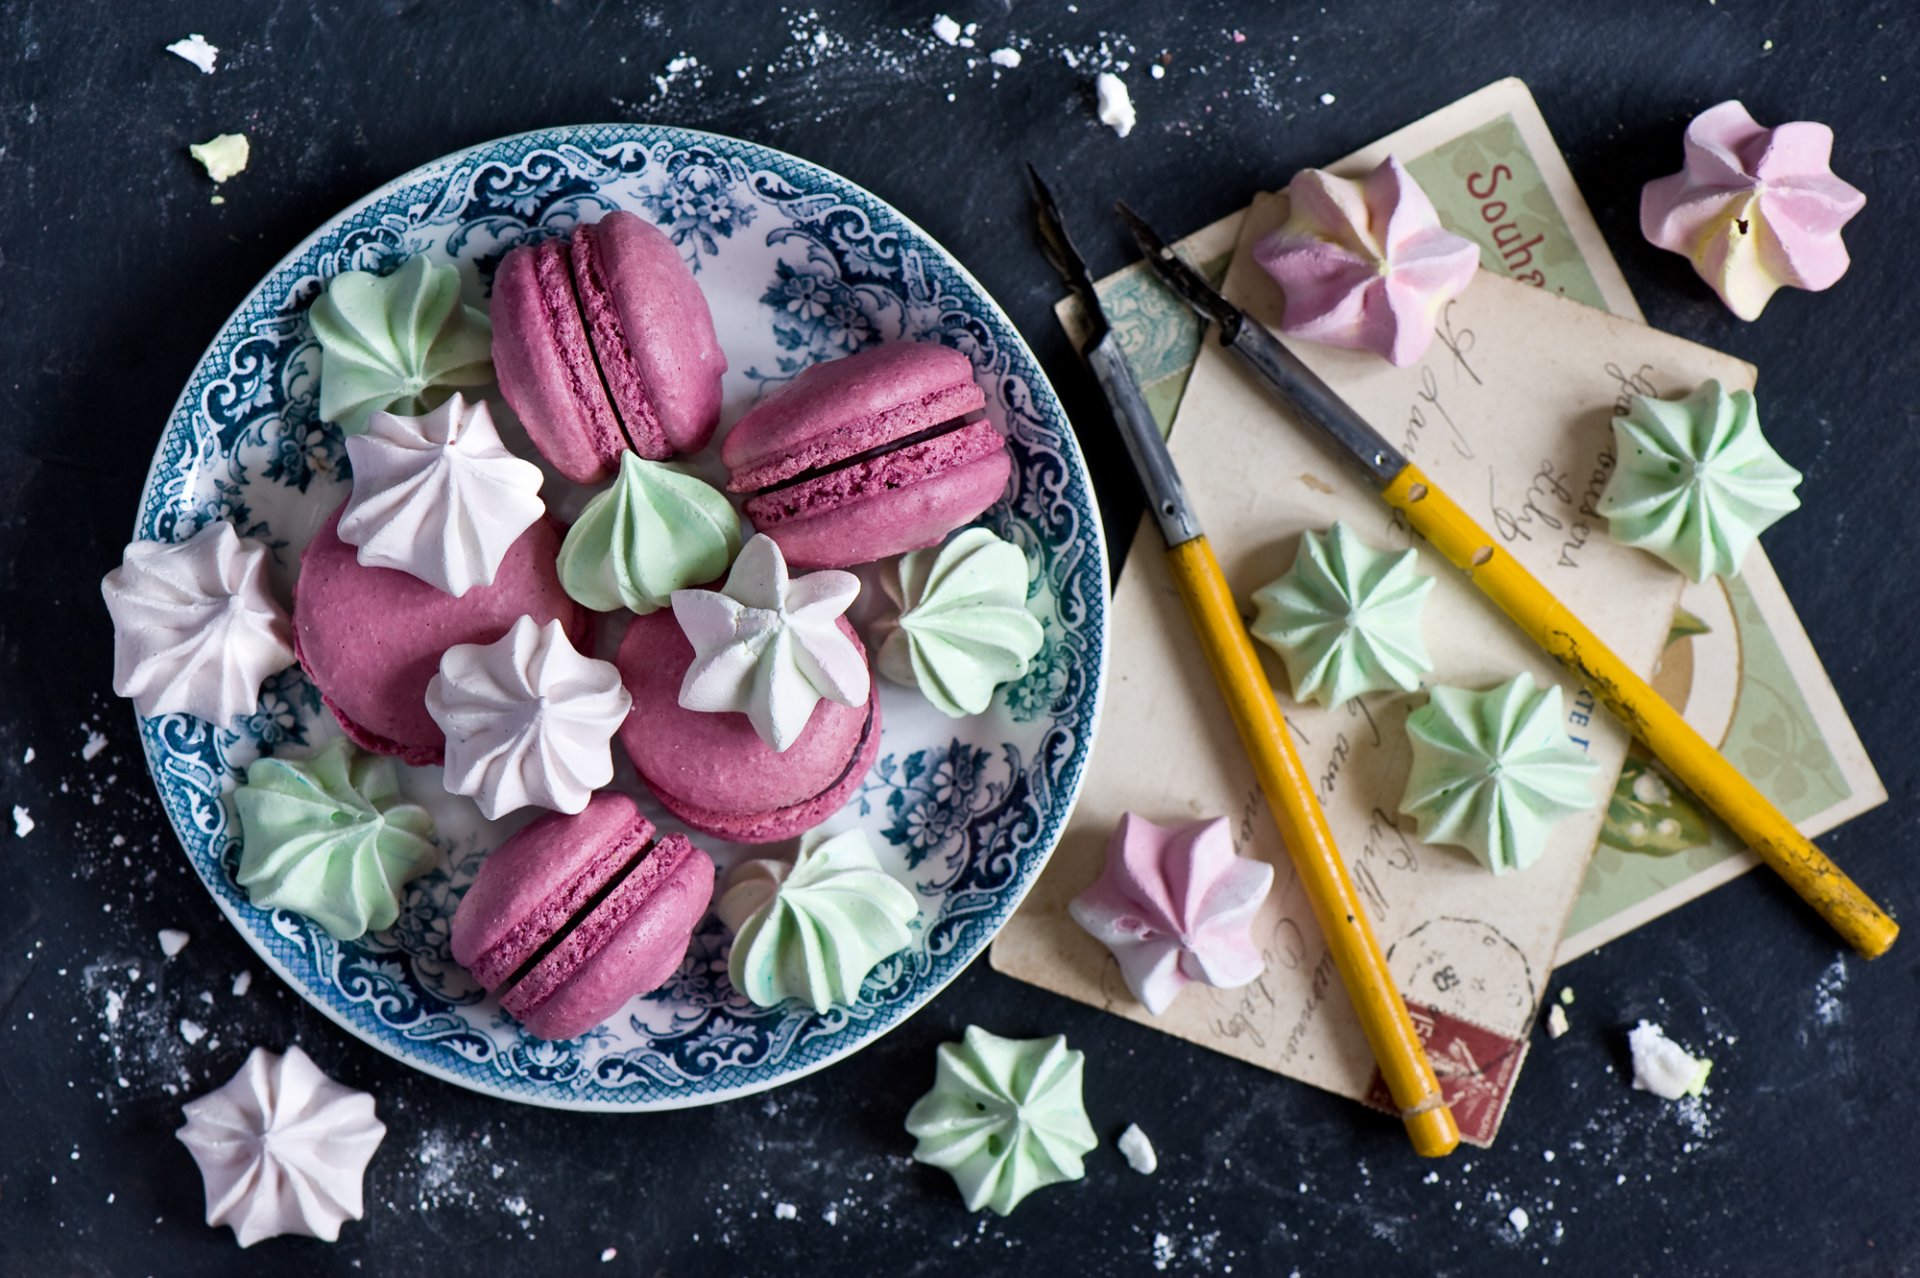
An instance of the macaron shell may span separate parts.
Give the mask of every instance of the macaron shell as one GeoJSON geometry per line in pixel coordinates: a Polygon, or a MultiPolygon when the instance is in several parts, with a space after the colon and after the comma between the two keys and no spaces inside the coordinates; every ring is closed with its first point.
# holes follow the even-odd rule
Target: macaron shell
{"type": "Polygon", "coordinates": [[[658,987],[669,978],[685,958],[694,931],[710,903],[715,875],[713,862],[680,834],[663,837],[642,861],[586,919],[582,920],[558,947],[504,997],[502,1005],[538,1037],[551,1040],[569,1039],[605,1021],[630,999],[658,987]]]}
{"type": "Polygon", "coordinates": [[[628,444],[606,393],[572,285],[569,247],[551,240],[510,251],[496,270],[490,312],[494,335],[493,358],[501,393],[518,416],[535,446],[564,476],[579,483],[594,483],[608,477],[628,444]]]}
{"type": "Polygon", "coordinates": [[[457,598],[400,570],[361,566],[355,548],[338,538],[342,505],[327,521],[304,553],[294,591],[293,630],[296,656],[349,736],[367,748],[420,765],[443,762],[446,737],[426,709],[425,694],[443,653],[453,645],[494,643],[524,614],[542,624],[557,618],[576,648],[587,649],[593,623],[590,612],[567,597],[554,570],[563,532],[551,519],[538,520],[510,547],[490,586],[476,587],[457,598]]]}
{"type": "Polygon", "coordinates": [[[878,697],[870,699],[873,714],[859,748],[835,784],[806,801],[767,812],[746,814],[719,812],[684,802],[655,791],[663,806],[688,826],[729,842],[757,845],[791,839],[822,823],[847,803],[858,791],[879,754],[881,738],[878,697]]]}
{"type": "Polygon", "coordinates": [[[983,408],[986,398],[974,380],[971,362],[960,352],[933,342],[890,342],[842,358],[809,366],[786,386],[757,405],[734,426],[722,444],[722,458],[730,471],[730,491],[753,493],[820,466],[983,408]]]}
{"type": "Polygon", "coordinates": [[[608,790],[595,793],[586,808],[574,816],[554,812],[529,823],[491,853],[461,900],[449,930],[452,956],[486,988],[493,989],[505,981],[575,914],[601,885],[654,837],[655,829],[628,795],[608,790]]]}
{"type": "Polygon", "coordinates": [[[602,367],[634,450],[657,461],[700,450],[711,441],[721,410],[721,379],[727,367],[705,296],[673,241],[649,221],[619,210],[575,234],[576,280],[585,283],[579,294],[588,315],[602,367]],[[609,358],[610,343],[623,346],[623,353],[609,358]]]}
{"type": "MultiPolygon", "coordinates": [[[[620,736],[642,779],[669,809],[703,832],[719,834],[720,819],[751,824],[777,812],[811,804],[843,786],[849,770],[871,738],[876,743],[879,733],[877,698],[870,692],[867,705],[851,707],[823,699],[817,704],[802,735],[784,752],[775,752],[761,740],[745,714],[696,712],[680,707],[677,696],[694,652],[669,609],[634,619],[615,658],[634,704],[620,736]]],[[[852,626],[842,618],[841,630],[859,643],[852,626]]]]}
{"type": "Polygon", "coordinates": [[[938,544],[954,528],[973,520],[1005,495],[1012,463],[1002,438],[991,423],[984,421],[746,501],[744,509],[756,528],[778,543],[788,564],[794,568],[847,567],[938,544]]]}

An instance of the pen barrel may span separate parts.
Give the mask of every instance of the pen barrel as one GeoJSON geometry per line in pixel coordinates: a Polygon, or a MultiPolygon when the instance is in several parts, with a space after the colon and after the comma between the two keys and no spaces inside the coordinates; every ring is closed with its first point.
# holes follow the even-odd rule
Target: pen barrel
{"type": "Polygon", "coordinates": [[[1430,1157],[1446,1155],[1458,1144],[1458,1131],[1423,1046],[1397,988],[1315,795],[1312,781],[1295,751],[1289,730],[1207,539],[1200,535],[1168,549],[1167,560],[1211,670],[1223,694],[1285,844],[1303,884],[1374,1055],[1419,1154],[1430,1157]]]}
{"type": "Polygon", "coordinates": [[[1405,514],[1410,524],[1541,646],[1579,678],[1688,790],[1701,800],[1864,958],[1873,959],[1888,950],[1898,933],[1898,925],[1681,716],[1465,512],[1410,464],[1383,491],[1387,503],[1405,514]]]}

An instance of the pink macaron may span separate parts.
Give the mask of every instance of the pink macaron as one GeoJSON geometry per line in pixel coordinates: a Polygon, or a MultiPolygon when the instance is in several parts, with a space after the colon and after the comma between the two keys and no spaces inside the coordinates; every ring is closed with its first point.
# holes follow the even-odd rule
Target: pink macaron
{"type": "MultiPolygon", "coordinates": [[[[881,732],[878,696],[870,693],[865,706],[851,707],[824,699],[817,704],[801,736],[782,753],[763,743],[745,714],[697,712],[679,706],[679,690],[695,654],[671,611],[663,610],[633,620],[615,658],[634,704],[620,736],[642,779],[669,811],[693,828],[733,842],[764,843],[790,838],[820,823],[852,797],[878,753],[881,732]]],[[[840,628],[859,645],[857,635],[843,617],[840,628]]]]}
{"type": "Polygon", "coordinates": [[[489,644],[501,638],[523,614],[542,624],[558,618],[575,647],[586,651],[592,632],[592,614],[565,594],[555,568],[564,530],[548,518],[538,519],[510,546],[490,586],[474,587],[458,598],[401,570],[361,565],[356,550],[337,535],[341,511],[334,512],[303,554],[294,592],[293,631],[296,656],[349,737],[362,747],[419,765],[442,763],[446,737],[427,709],[424,696],[446,650],[458,644],[489,644]]]}
{"type": "Polygon", "coordinates": [[[790,566],[845,567],[932,545],[994,504],[1005,493],[1012,464],[1003,437],[984,415],[985,399],[968,358],[953,349],[930,342],[894,342],[810,367],[739,420],[721,445],[733,492],[749,495],[744,510],[756,528],[777,541],[790,566]]]}
{"type": "Polygon", "coordinates": [[[660,986],[682,962],[713,891],[714,863],[681,834],[660,837],[629,796],[603,790],[578,815],[550,814],[529,824],[490,854],[459,904],[451,925],[452,956],[535,1036],[549,1040],[569,1039],[603,1022],[630,999],[660,986]]]}
{"type": "Polygon", "coordinates": [[[570,240],[550,239],[508,252],[495,274],[492,293],[493,359],[501,391],[539,450],[560,472],[576,482],[592,483],[609,477],[628,448],[654,461],[700,450],[710,441],[720,413],[722,376],[727,366],[705,298],[672,241],[653,225],[632,213],[616,212],[576,230],[570,240]]]}

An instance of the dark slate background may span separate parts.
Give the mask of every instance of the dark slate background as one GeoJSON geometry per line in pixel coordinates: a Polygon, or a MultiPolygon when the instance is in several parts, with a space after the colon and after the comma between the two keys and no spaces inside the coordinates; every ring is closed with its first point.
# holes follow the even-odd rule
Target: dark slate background
{"type": "MultiPolygon", "coordinates": [[[[547,124],[640,118],[718,130],[802,154],[878,192],[943,241],[1011,312],[1085,423],[1089,394],[1048,309],[1058,290],[1029,234],[1019,161],[1044,162],[1078,215],[1096,271],[1124,261],[1121,238],[1098,211],[1122,194],[1167,229],[1188,229],[1503,75],[1530,82],[1652,323],[1756,362],[1769,434],[1806,476],[1802,509],[1765,540],[1894,798],[1824,844],[1898,914],[1915,917],[1913,484],[1920,472],[1913,262],[1919,13],[1908,3],[1345,4],[947,3],[981,28],[973,53],[931,39],[935,7],[505,3],[0,0],[0,811],[25,805],[37,828],[0,842],[0,1272],[42,1274],[426,1272],[1211,1274],[1498,1273],[1887,1275],[1920,1272],[1915,1163],[1916,937],[1870,967],[1849,956],[1777,882],[1756,874],[1572,966],[1574,1032],[1535,1046],[1498,1148],[1423,1165],[1392,1123],[1307,1089],[974,968],[899,1031],[849,1061],[763,1098],[665,1116],[609,1117],[520,1109],[418,1075],[343,1034],[269,976],[219,916],[166,829],[140,762],[131,711],[109,694],[110,632],[96,580],[117,561],[160,425],[205,343],[257,279],[323,218],[389,178],[456,147],[547,124]],[[1733,320],[1679,259],[1650,249],[1636,231],[1639,186],[1676,165],[1685,120],[1732,95],[1767,123],[1814,117],[1836,127],[1838,170],[1871,196],[1845,237],[1858,265],[1830,294],[1783,292],[1753,325],[1733,320]],[[181,1101],[226,1079],[251,1045],[298,1042],[342,1081],[374,1091],[390,1131],[369,1172],[369,1213],[334,1246],[282,1238],[245,1253],[203,1223],[199,1178],[173,1136],[181,1101]],[[1008,1220],[966,1214],[944,1175],[911,1164],[901,1118],[932,1078],[933,1047],[972,1022],[1014,1036],[1062,1031],[1087,1054],[1088,1108],[1104,1142],[1082,1183],[1039,1193],[1008,1220]],[[1718,1060],[1709,1101],[1688,1116],[1627,1088],[1624,1029],[1646,1015],[1718,1060]],[[255,158],[218,207],[185,145],[236,128],[251,135],[255,158]],[[1142,123],[1124,142],[1092,119],[1090,71],[1125,59],[1142,123]],[[1130,1120],[1152,1134],[1163,1170],[1137,1177],[1110,1144],[1130,1120]],[[161,50],[196,29],[224,51],[211,78],[161,50]],[[193,934],[185,953],[164,963],[154,937],[165,926],[193,934]],[[996,74],[981,55],[1009,43],[1025,64],[996,74]],[[183,1017],[209,1030],[191,1047],[176,1032],[183,1017]],[[682,54],[699,66],[657,85],[682,54]]],[[[1090,440],[1111,529],[1132,530],[1131,492],[1098,433],[1090,440]]]]}

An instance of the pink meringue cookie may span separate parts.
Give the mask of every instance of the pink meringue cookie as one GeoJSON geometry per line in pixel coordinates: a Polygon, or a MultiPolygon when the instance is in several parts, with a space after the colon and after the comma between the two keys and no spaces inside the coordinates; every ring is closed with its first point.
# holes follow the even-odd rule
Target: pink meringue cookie
{"type": "Polygon", "coordinates": [[[1774,292],[1785,285],[1818,292],[1835,284],[1851,263],[1839,231],[1865,204],[1865,194],[1831,173],[1832,129],[1816,122],[1790,122],[1769,130],[1758,124],[1739,101],[1726,101],[1700,114],[1686,128],[1682,172],[1647,183],[1641,197],[1641,224],[1644,236],[1656,246],[1686,256],[1736,316],[1748,320],[1757,318],[1774,292]]]}
{"type": "Polygon", "coordinates": [[[1070,903],[1069,911],[1077,923],[1111,950],[1129,988],[1151,1014],[1160,1015],[1186,986],[1197,981],[1221,988],[1241,987],[1259,977],[1267,963],[1249,929],[1275,877],[1271,865],[1235,854],[1226,818],[1163,828],[1132,813],[1125,813],[1109,842],[1107,867],[1099,880],[1070,903]]]}
{"type": "Polygon", "coordinates": [[[1396,157],[1391,157],[1358,182],[1309,168],[1296,174],[1287,190],[1291,210],[1287,222],[1255,244],[1255,258],[1285,292],[1282,334],[1339,347],[1372,351],[1401,367],[1416,362],[1429,346],[1442,308],[1467,288],[1480,261],[1478,246],[1443,228],[1431,200],[1396,157]]]}

